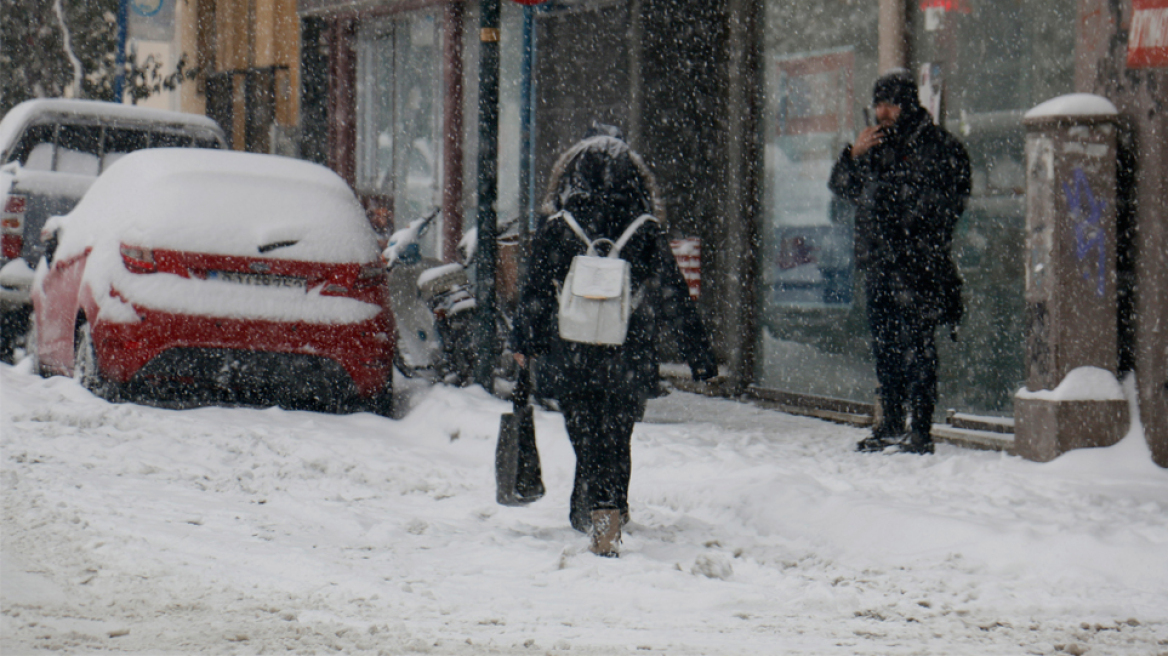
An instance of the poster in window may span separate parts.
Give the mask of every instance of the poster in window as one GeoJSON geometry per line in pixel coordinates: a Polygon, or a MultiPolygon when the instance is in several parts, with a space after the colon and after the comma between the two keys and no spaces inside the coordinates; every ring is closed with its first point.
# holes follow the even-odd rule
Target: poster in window
{"type": "Polygon", "coordinates": [[[849,49],[774,58],[771,67],[770,119],[771,127],[768,148],[770,208],[769,244],[765,277],[769,302],[779,306],[846,307],[852,303],[854,252],[851,208],[833,197],[826,184],[837,155],[853,134],[853,83],[854,53],[849,49]]]}

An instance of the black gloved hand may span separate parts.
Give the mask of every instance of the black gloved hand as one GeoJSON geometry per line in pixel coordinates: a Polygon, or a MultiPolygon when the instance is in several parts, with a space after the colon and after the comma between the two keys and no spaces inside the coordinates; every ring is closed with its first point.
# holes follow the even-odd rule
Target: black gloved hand
{"type": "Polygon", "coordinates": [[[703,381],[711,379],[718,375],[718,369],[716,363],[712,360],[691,365],[691,374],[694,381],[703,381]]]}

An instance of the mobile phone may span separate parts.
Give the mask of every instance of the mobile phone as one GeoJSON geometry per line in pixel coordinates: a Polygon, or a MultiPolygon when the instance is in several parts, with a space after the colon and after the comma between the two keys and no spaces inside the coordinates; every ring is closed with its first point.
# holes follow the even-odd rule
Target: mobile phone
{"type": "Polygon", "coordinates": [[[864,107],[863,110],[864,121],[866,126],[871,126],[871,122],[870,113],[868,107],[864,107]]]}

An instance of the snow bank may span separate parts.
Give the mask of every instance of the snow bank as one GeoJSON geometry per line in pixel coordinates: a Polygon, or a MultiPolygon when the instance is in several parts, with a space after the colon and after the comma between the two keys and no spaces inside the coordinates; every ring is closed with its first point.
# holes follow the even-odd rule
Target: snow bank
{"type": "Polygon", "coordinates": [[[1051,401],[1122,401],[1125,397],[1121,386],[1112,372],[1096,367],[1078,367],[1069,372],[1054,390],[1031,391],[1024,387],[1016,391],[1015,398],[1051,401]]]}
{"type": "Polygon", "coordinates": [[[548,496],[525,508],[506,508],[494,503],[493,460],[499,416],[511,406],[477,389],[427,388],[398,378],[395,388],[408,414],[400,420],[241,408],[179,411],[102,402],[68,379],[32,377],[26,363],[0,366],[0,482],[4,487],[0,648],[6,654],[44,650],[231,654],[296,653],[717,656],[775,654],[811,656],[943,654],[947,656],[1098,654],[1136,656],[1161,653],[1168,632],[1168,472],[1155,466],[1135,431],[1117,446],[1073,452],[1047,464],[940,444],[935,456],[858,454],[852,446],[866,431],[679,392],[652,402],[633,436],[632,516],[619,560],[596,558],[566,520],[574,462],[560,415],[538,409],[534,417],[548,496]]]}

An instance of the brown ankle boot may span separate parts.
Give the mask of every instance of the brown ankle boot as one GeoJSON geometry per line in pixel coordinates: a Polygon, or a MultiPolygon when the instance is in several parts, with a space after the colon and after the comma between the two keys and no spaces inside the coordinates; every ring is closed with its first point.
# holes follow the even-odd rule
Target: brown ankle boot
{"type": "Polygon", "coordinates": [[[591,511],[591,541],[590,552],[606,557],[619,557],[619,548],[621,540],[621,512],[616,509],[599,509],[591,511]]]}

